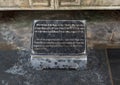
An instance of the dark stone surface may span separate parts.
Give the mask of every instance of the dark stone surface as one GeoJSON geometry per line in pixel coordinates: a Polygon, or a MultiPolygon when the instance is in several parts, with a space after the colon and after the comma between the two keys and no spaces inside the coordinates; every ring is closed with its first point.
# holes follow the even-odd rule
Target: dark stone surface
{"type": "Polygon", "coordinates": [[[112,77],[113,79],[114,85],[120,85],[120,49],[118,48],[114,49],[116,48],[112,49],[113,48],[109,49],[108,50],[108,55],[110,63],[112,73],[112,77]]]}
{"type": "MultiPolygon", "coordinates": [[[[95,11],[83,11],[78,10],[74,11],[4,11],[0,12],[0,48],[2,48],[3,50],[3,43],[9,43],[15,46],[16,47],[23,48],[27,48],[27,50],[30,46],[30,42],[32,27],[33,20],[37,20],[35,19],[42,20],[79,20],[86,20],[87,22],[87,46],[92,47],[97,43],[98,44],[103,44],[107,45],[113,43],[115,43],[111,45],[117,44],[120,45],[119,43],[120,39],[120,20],[119,15],[120,17],[120,11],[95,11]],[[112,40],[113,42],[110,41],[112,40]],[[112,35],[112,39],[111,37],[112,35]]],[[[4,49],[7,49],[9,48],[5,48],[5,44],[4,47],[4,49]]]]}
{"type": "Polygon", "coordinates": [[[97,50],[91,49],[89,50],[88,51],[88,68],[85,70],[43,70],[41,71],[36,69],[38,68],[31,66],[30,57],[30,51],[22,50],[0,51],[0,85],[111,85],[110,77],[109,75],[108,66],[106,61],[105,50],[97,50]],[[7,64],[7,68],[6,66],[7,64]]]}
{"type": "Polygon", "coordinates": [[[83,11],[77,10],[79,11],[8,11],[0,12],[0,85],[44,85],[48,84],[53,85],[69,85],[67,84],[79,85],[83,84],[84,85],[111,85],[109,76],[108,72],[108,68],[106,63],[106,59],[105,55],[104,50],[93,50],[89,51],[88,55],[88,65],[89,69],[84,71],[55,71],[54,70],[50,71],[38,71],[36,67],[32,67],[30,61],[30,52],[28,51],[24,51],[20,50],[16,51],[11,51],[14,49],[18,49],[16,48],[23,49],[29,49],[30,47],[30,40],[31,36],[32,24],[33,20],[39,19],[44,20],[63,20],[61,19],[68,20],[79,20],[83,19],[87,20],[87,38],[88,44],[86,44],[90,47],[93,47],[93,43],[95,42],[100,43],[105,43],[109,44],[110,42],[110,38],[113,32],[114,32],[114,34],[113,38],[115,42],[119,44],[120,38],[120,16],[120,11],[83,11]],[[3,50],[12,50],[10,51],[1,51],[3,50]]]}

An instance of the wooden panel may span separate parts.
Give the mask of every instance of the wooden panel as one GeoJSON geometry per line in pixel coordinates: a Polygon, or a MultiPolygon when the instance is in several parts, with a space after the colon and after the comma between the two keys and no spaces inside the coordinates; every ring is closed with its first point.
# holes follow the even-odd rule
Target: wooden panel
{"type": "Polygon", "coordinates": [[[33,7],[31,8],[42,9],[54,9],[54,0],[30,0],[30,5],[33,7]]]}
{"type": "Polygon", "coordinates": [[[21,7],[19,8],[24,7],[29,7],[29,0],[0,0],[0,7],[4,8],[15,7],[15,8],[18,7],[16,8],[21,7]]]}

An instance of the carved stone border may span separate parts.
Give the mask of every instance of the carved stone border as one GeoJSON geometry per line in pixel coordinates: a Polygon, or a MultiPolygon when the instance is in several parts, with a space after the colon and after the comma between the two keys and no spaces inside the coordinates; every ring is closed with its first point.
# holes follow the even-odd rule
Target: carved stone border
{"type": "Polygon", "coordinates": [[[73,2],[61,2],[61,0],[55,0],[55,10],[113,10],[111,9],[115,10],[120,9],[120,6],[118,5],[114,6],[110,5],[106,6],[104,4],[100,6],[95,5],[97,6],[93,5],[94,6],[84,6],[81,4],[81,0],[76,0],[73,2]]]}
{"type": "Polygon", "coordinates": [[[36,2],[33,2],[33,0],[29,0],[31,8],[35,9],[34,8],[38,9],[36,8],[41,9],[54,9],[54,0],[47,0],[48,2],[47,3],[41,2],[37,3],[39,2],[34,3],[36,2]]]}
{"type": "Polygon", "coordinates": [[[75,0],[72,2],[61,2],[63,3],[59,2],[62,0],[48,0],[48,3],[45,3],[40,1],[40,3],[35,3],[31,0],[28,0],[29,4],[28,6],[0,6],[0,10],[6,11],[9,10],[119,10],[120,9],[120,5],[113,6],[115,5],[111,6],[113,5],[107,5],[109,6],[104,5],[104,4],[100,6],[93,6],[95,5],[91,6],[82,6],[81,1],[82,0],[75,0]]]}
{"type": "Polygon", "coordinates": [[[76,6],[80,6],[80,4],[81,0],[76,0],[73,2],[63,2],[60,0],[56,0],[55,3],[55,8],[58,9],[62,7],[64,8],[68,7],[66,8],[71,8],[72,7],[76,8],[76,6]]]}
{"type": "Polygon", "coordinates": [[[58,0],[60,6],[71,6],[76,5],[74,6],[79,5],[80,5],[81,0],[76,0],[73,2],[65,2],[63,3],[59,1],[61,0],[58,0]]]}
{"type": "Polygon", "coordinates": [[[10,8],[26,8],[30,7],[29,1],[31,0],[0,0],[0,8],[4,8],[2,9],[7,8],[9,9],[10,8]]]}

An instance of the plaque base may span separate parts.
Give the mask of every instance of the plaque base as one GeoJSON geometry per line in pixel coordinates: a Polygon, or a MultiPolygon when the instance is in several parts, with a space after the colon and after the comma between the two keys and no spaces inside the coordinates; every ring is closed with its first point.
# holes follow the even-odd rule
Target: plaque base
{"type": "Polygon", "coordinates": [[[65,70],[69,69],[80,70],[86,69],[87,65],[87,55],[73,56],[75,57],[71,56],[51,56],[47,55],[49,56],[44,55],[46,56],[42,55],[44,56],[40,55],[42,56],[38,55],[32,55],[31,58],[31,63],[34,68],[38,70],[42,70],[46,69],[50,70],[49,69],[53,70],[51,69],[57,69],[61,70],[62,69],[67,69],[65,70]]]}

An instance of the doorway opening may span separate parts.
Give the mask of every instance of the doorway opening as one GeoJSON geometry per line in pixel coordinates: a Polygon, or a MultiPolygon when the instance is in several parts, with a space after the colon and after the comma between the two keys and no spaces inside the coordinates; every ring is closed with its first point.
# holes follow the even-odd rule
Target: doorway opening
{"type": "Polygon", "coordinates": [[[110,65],[112,74],[112,78],[113,78],[114,85],[120,85],[120,48],[110,48],[112,49],[107,49],[107,53],[110,65]]]}

